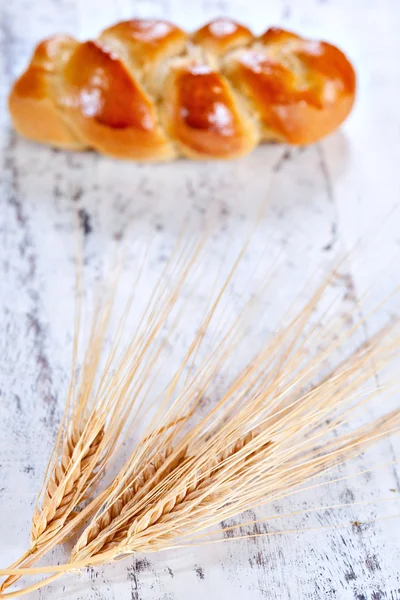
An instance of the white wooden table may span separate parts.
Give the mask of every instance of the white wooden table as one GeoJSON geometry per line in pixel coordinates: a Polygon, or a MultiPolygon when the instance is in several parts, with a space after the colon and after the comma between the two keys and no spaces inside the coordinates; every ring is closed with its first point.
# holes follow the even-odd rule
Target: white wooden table
{"type": "MultiPolygon", "coordinates": [[[[1,176],[0,194],[0,564],[5,567],[26,548],[32,506],[55,435],[68,381],[72,330],[74,270],[73,259],[74,204],[78,206],[86,226],[86,268],[95,274],[98,258],[113,239],[123,236],[132,220],[157,236],[156,255],[173,236],[181,215],[211,211],[214,215],[216,250],[254,217],[255,208],[269,193],[270,210],[256,245],[269,235],[273,249],[283,251],[282,266],[274,281],[275,294],[285,296],[317,265],[329,265],[338,247],[351,248],[362,233],[373,231],[375,239],[360,252],[360,260],[347,264],[342,281],[349,292],[347,301],[355,311],[361,291],[375,281],[380,292],[398,282],[399,215],[400,169],[400,5],[398,0],[270,0],[264,3],[239,0],[114,0],[40,0],[3,0],[0,7],[1,176]],[[275,23],[340,45],[356,64],[360,91],[354,113],[341,131],[321,143],[300,151],[265,146],[240,162],[221,164],[180,162],[165,166],[127,164],[89,154],[68,154],[28,143],[16,137],[4,108],[9,87],[14,77],[23,69],[36,41],[58,30],[87,38],[111,23],[133,16],[165,17],[191,29],[222,13],[243,21],[259,32],[275,23]]],[[[79,599],[186,600],[243,598],[247,600],[306,599],[399,600],[400,596],[400,519],[379,520],[363,527],[349,527],[237,541],[191,550],[144,556],[68,578],[31,596],[38,599],[79,599]]],[[[400,458],[399,438],[385,441],[336,473],[341,476],[353,473],[356,477],[296,495],[284,502],[256,512],[257,517],[296,510],[344,502],[371,501],[339,511],[318,511],[296,519],[283,519],[276,529],[308,528],[386,516],[399,512],[400,472],[396,464],[360,476],[361,470],[400,458]],[[393,494],[392,502],[373,503],[375,499],[393,494]]],[[[63,560],[63,550],[56,550],[48,560],[63,560]]],[[[389,311],[399,310],[394,299],[389,311]]]]}

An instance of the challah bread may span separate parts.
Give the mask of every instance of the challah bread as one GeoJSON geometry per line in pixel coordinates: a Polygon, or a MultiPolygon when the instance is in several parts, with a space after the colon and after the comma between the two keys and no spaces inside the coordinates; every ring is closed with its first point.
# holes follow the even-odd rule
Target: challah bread
{"type": "Polygon", "coordinates": [[[168,160],[178,157],[228,159],[246,154],[262,141],[278,141],[293,144],[307,144],[315,142],[338,128],[350,112],[354,101],[356,84],[354,70],[343,53],[329,43],[306,40],[292,33],[275,28],[256,38],[249,29],[229,19],[216,19],[190,35],[166,21],[134,20],[119,23],[103,31],[97,40],[81,43],[68,36],[58,35],[39,43],[25,73],[15,82],[9,98],[9,107],[16,131],[33,140],[68,149],[93,149],[113,157],[138,160],[168,160]]]}

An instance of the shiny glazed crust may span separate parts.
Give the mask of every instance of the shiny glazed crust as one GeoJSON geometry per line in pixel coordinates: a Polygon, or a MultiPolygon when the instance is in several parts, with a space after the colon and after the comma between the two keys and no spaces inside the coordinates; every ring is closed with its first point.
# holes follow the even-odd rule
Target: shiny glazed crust
{"type": "Polygon", "coordinates": [[[295,145],[313,143],[336,130],[349,114],[354,101],[356,84],[354,70],[345,55],[335,47],[325,42],[307,40],[284,30],[273,28],[256,38],[249,29],[229,19],[216,19],[190,35],[167,21],[137,19],[116,24],[103,32],[97,40],[81,43],[68,36],[57,35],[38,44],[27,70],[15,83],[9,97],[10,112],[17,131],[29,139],[68,149],[91,149],[116,158],[140,160],[168,160],[178,157],[228,159],[247,154],[262,141],[280,141],[295,145]]]}

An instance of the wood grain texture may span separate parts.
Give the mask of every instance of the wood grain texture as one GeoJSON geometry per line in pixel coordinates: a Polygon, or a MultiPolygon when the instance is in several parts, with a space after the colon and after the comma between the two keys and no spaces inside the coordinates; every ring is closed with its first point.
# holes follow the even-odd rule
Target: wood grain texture
{"type": "MultiPolygon", "coordinates": [[[[180,161],[169,166],[139,165],[115,161],[89,153],[64,153],[23,141],[13,133],[6,110],[0,111],[0,358],[0,565],[13,561],[27,547],[32,507],[54,438],[67,389],[73,321],[74,257],[74,212],[77,205],[86,241],[86,266],[91,278],[96,279],[102,257],[111,243],[127,237],[132,222],[155,239],[148,271],[156,273],[185,215],[213,218],[215,256],[222,256],[228,239],[237,249],[244,228],[255,218],[256,208],[269,191],[269,214],[254,242],[260,252],[266,237],[283,262],[273,281],[273,301],[259,327],[261,333],[273,327],[273,309],[318,266],[329,266],[338,248],[351,248],[366,231],[374,231],[374,240],[362,250],[361,259],[344,264],[338,284],[348,291],[343,310],[356,310],[365,315],[376,298],[399,281],[398,277],[400,164],[400,85],[399,54],[400,6],[397,0],[306,0],[271,0],[265,4],[240,0],[118,0],[110,2],[68,0],[17,1],[0,4],[0,94],[3,108],[12,79],[22,71],[36,41],[59,30],[83,38],[93,36],[113,22],[133,16],[165,17],[188,29],[196,27],[221,13],[240,19],[259,33],[269,25],[278,25],[333,42],[346,51],[358,69],[359,94],[354,113],[343,129],[322,143],[305,149],[288,150],[275,146],[264,146],[239,162],[216,163],[180,161]],[[361,293],[380,276],[379,285],[368,301],[361,301],[361,293]]],[[[249,600],[302,599],[400,600],[400,518],[368,525],[237,541],[197,549],[143,556],[67,578],[31,596],[35,599],[77,599],[186,600],[242,598],[249,600]]],[[[380,463],[400,459],[400,441],[393,437],[334,474],[340,476],[355,473],[356,477],[292,497],[253,513],[267,524],[253,526],[259,531],[332,525],[399,513],[400,500],[400,471],[396,464],[364,475],[359,472],[380,463]],[[373,504],[334,511],[327,510],[268,523],[268,517],[306,508],[364,500],[373,504]],[[375,499],[393,494],[394,501],[374,504],[375,499]]],[[[48,560],[62,560],[66,553],[60,548],[48,560]]],[[[363,333],[366,339],[375,323],[369,319],[363,333]]],[[[395,300],[387,310],[399,313],[395,300]]]]}

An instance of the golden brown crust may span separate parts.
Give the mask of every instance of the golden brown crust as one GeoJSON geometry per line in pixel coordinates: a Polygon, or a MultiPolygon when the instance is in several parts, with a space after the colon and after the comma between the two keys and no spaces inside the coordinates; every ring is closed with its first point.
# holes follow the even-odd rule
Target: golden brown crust
{"type": "Polygon", "coordinates": [[[75,39],[67,35],[57,35],[46,39],[39,43],[35,49],[31,61],[31,66],[40,67],[48,73],[53,73],[57,71],[57,66],[59,58],[62,55],[69,52],[71,48],[74,48],[78,43],[75,39]]]}
{"type": "Polygon", "coordinates": [[[350,113],[355,97],[356,82],[354,70],[344,54],[331,44],[307,40],[287,31],[272,27],[257,39],[248,28],[229,19],[215,19],[189,36],[179,28],[165,21],[135,19],[117,24],[105,30],[96,41],[79,43],[69,36],[55,36],[39,44],[26,71],[14,84],[9,100],[10,112],[17,131],[30,139],[66,148],[92,148],[114,157],[141,160],[166,160],[182,155],[198,158],[232,158],[249,152],[261,139],[282,141],[292,144],[309,144],[335,131],[350,113]]]}
{"type": "Polygon", "coordinates": [[[251,150],[258,142],[255,128],[241,111],[224,77],[204,64],[196,64],[178,69],[172,74],[168,83],[167,93],[168,99],[166,110],[169,134],[178,141],[184,154],[191,157],[204,158],[233,158],[245,154],[251,150]]]}
{"type": "Polygon", "coordinates": [[[120,59],[99,43],[90,41],[78,46],[62,70],[61,77],[63,93],[59,96],[58,101],[73,128],[88,145],[105,154],[121,158],[162,160],[170,157],[173,151],[157,124],[157,116],[153,104],[139,84],[132,79],[126,67],[120,59]]]}
{"type": "Polygon", "coordinates": [[[261,44],[236,54],[227,68],[229,75],[236,86],[243,91],[250,100],[258,114],[263,127],[264,139],[278,139],[294,144],[307,144],[315,142],[338,128],[350,112],[354,101],[356,84],[354,70],[344,54],[335,47],[327,43],[305,40],[294,34],[274,28],[267,31],[260,39],[261,44]]]}
{"type": "Polygon", "coordinates": [[[238,47],[242,47],[250,43],[255,39],[251,31],[246,27],[228,18],[218,18],[208,23],[196,31],[192,36],[193,43],[198,44],[207,50],[220,56],[233,49],[238,47]]]}
{"type": "Polygon", "coordinates": [[[149,66],[153,66],[172,55],[178,54],[185,49],[188,37],[184,31],[167,21],[160,20],[140,19],[134,19],[127,21],[121,22],[103,31],[99,38],[102,42],[121,45],[125,46],[125,51],[129,54],[129,58],[132,66],[137,69],[145,69],[149,66]]]}
{"type": "Polygon", "coordinates": [[[14,126],[19,133],[31,140],[68,149],[81,149],[85,147],[72,133],[62,117],[55,104],[54,87],[54,74],[56,70],[57,56],[77,42],[68,36],[55,36],[40,43],[35,50],[30,66],[24,74],[15,82],[9,97],[9,109],[13,119],[14,126]]]}

